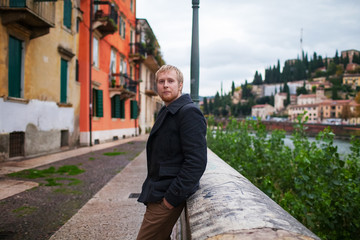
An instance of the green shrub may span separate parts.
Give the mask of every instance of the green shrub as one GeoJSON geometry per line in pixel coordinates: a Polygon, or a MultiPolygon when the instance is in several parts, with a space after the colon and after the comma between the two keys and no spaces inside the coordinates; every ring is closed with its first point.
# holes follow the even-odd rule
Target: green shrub
{"type": "Polygon", "coordinates": [[[310,142],[305,134],[305,127],[302,120],[303,116],[299,116],[298,123],[292,136],[293,148],[284,145],[285,131],[273,131],[270,135],[266,130],[265,126],[259,121],[237,121],[231,118],[226,128],[220,125],[216,129],[213,119],[209,118],[207,139],[209,148],[248,179],[255,185],[316,234],[323,239],[357,239],[360,233],[360,140],[352,138],[351,154],[341,158],[336,147],[333,143],[334,135],[329,127],[317,135],[315,142],[310,142]]]}

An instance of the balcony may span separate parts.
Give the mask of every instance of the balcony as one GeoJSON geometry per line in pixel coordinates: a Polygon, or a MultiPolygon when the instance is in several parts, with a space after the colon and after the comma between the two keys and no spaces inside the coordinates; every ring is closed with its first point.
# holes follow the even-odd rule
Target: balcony
{"type": "Polygon", "coordinates": [[[2,19],[2,24],[8,27],[12,28],[20,29],[28,34],[31,40],[32,39],[48,34],[50,30],[50,28],[55,26],[55,3],[50,1],[46,2],[41,2],[34,0],[0,0],[0,11],[2,19]]]}
{"type": "Polygon", "coordinates": [[[118,27],[117,23],[118,17],[117,11],[116,11],[114,6],[110,5],[110,9],[109,14],[104,13],[104,12],[105,11],[101,10],[96,11],[93,24],[93,30],[95,30],[99,31],[102,36],[100,37],[102,38],[117,31],[118,27]]]}
{"type": "Polygon", "coordinates": [[[140,43],[130,43],[130,47],[129,60],[133,62],[138,62],[143,61],[146,57],[147,55],[145,47],[140,43]]]}
{"type": "Polygon", "coordinates": [[[153,96],[157,96],[156,87],[155,81],[154,79],[150,79],[150,81],[147,81],[145,87],[145,93],[146,95],[151,97],[153,96]]]}
{"type": "Polygon", "coordinates": [[[138,82],[134,80],[127,76],[127,74],[117,73],[112,74],[113,77],[120,77],[120,85],[116,84],[116,80],[115,83],[110,83],[109,89],[110,95],[110,97],[112,97],[117,94],[120,94],[121,99],[126,99],[131,98],[136,96],[138,82]]]}

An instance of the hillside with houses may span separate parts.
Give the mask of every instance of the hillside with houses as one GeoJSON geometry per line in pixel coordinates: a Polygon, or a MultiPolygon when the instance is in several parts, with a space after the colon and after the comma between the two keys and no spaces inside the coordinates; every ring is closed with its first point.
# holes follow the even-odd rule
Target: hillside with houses
{"type": "Polygon", "coordinates": [[[240,86],[236,87],[233,81],[231,92],[227,94],[217,93],[214,98],[208,99],[204,97],[203,106],[203,110],[205,114],[212,114],[219,117],[225,117],[230,115],[236,117],[250,117],[253,119],[261,118],[263,120],[286,121],[294,122],[300,114],[304,114],[304,119],[307,118],[307,123],[342,124],[360,124],[360,51],[352,49],[343,51],[339,54],[337,50],[333,58],[323,58],[314,53],[310,60],[307,55],[303,53],[301,58],[286,60],[284,66],[280,72],[280,62],[273,66],[265,70],[265,78],[256,70],[252,83],[246,82],[240,86]]]}

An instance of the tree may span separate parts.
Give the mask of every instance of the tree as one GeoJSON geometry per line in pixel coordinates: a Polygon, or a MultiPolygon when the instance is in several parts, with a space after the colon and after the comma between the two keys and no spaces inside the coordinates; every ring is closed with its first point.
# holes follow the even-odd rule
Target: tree
{"type": "Polygon", "coordinates": [[[338,54],[338,50],[337,49],[335,55],[334,60],[334,62],[337,66],[340,62],[340,60],[338,54]]]}
{"type": "Polygon", "coordinates": [[[212,99],[209,99],[209,114],[214,114],[214,110],[213,103],[212,99]]]}
{"type": "Polygon", "coordinates": [[[231,94],[233,97],[235,90],[235,86],[234,81],[232,81],[231,94]]]}
{"type": "Polygon", "coordinates": [[[341,118],[345,120],[345,121],[352,117],[352,116],[349,104],[347,104],[343,106],[341,114],[341,118]]]}
{"type": "Polygon", "coordinates": [[[328,76],[335,75],[336,73],[336,66],[335,62],[331,62],[328,66],[327,70],[327,74],[328,76]]]}
{"type": "Polygon", "coordinates": [[[207,115],[209,114],[209,109],[207,101],[207,99],[208,98],[204,97],[203,102],[203,112],[206,116],[207,115]]]}
{"type": "Polygon", "coordinates": [[[304,80],[303,86],[296,89],[296,92],[298,96],[301,94],[308,94],[308,92],[305,86],[306,86],[305,83],[305,82],[304,80]]]}
{"type": "Polygon", "coordinates": [[[337,100],[341,99],[338,95],[338,91],[340,87],[339,86],[335,86],[335,84],[332,88],[332,98],[333,100],[337,100]]]}
{"type": "Polygon", "coordinates": [[[356,95],[355,100],[356,103],[358,104],[355,109],[355,115],[356,117],[360,117],[360,93],[359,91],[356,95]]]}
{"type": "Polygon", "coordinates": [[[241,85],[242,91],[242,99],[250,99],[248,98],[252,97],[252,93],[251,92],[252,86],[250,85],[248,85],[247,80],[246,80],[244,85],[241,85]]]}
{"type": "Polygon", "coordinates": [[[217,92],[214,98],[214,105],[213,103],[214,111],[214,115],[218,115],[217,116],[219,115],[219,109],[221,106],[221,101],[220,97],[219,92],[217,92]]]}
{"type": "Polygon", "coordinates": [[[253,85],[259,85],[263,84],[263,82],[261,74],[257,73],[259,72],[257,71],[256,70],[253,81],[253,85]]]}

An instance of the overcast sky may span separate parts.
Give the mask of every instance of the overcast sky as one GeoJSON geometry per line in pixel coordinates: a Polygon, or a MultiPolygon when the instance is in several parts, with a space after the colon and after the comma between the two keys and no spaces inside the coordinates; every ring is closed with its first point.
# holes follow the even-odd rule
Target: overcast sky
{"type": "MultiPolygon", "coordinates": [[[[281,71],[285,60],[297,58],[301,54],[300,46],[301,30],[302,28],[302,46],[304,51],[311,55],[315,52],[323,57],[333,57],[336,51],[355,49],[360,50],[360,0],[254,0],[250,1],[238,0],[200,0],[199,17],[200,61],[200,83],[199,92],[200,96],[214,96],[221,88],[222,81],[224,92],[230,92],[232,80],[237,87],[244,83],[246,78],[250,84],[257,69],[264,76],[264,69],[277,64],[280,59],[281,71]]],[[[192,23],[192,0],[137,0],[137,18],[143,18],[147,19],[160,45],[165,62],[179,67],[184,74],[184,93],[190,93],[190,66],[192,23]]]]}

